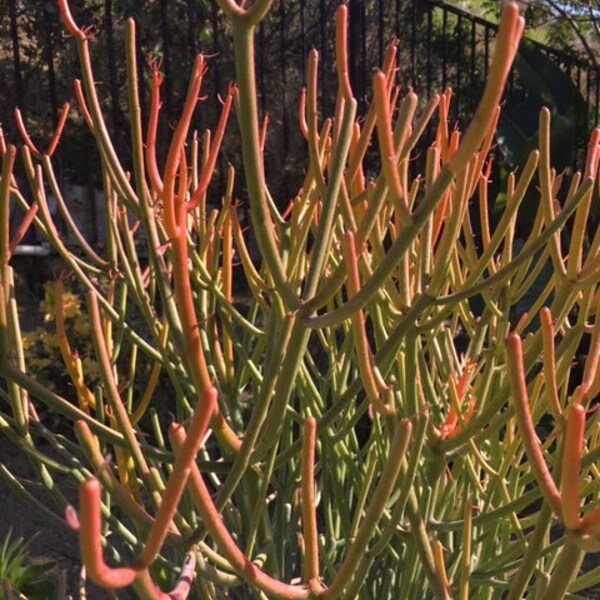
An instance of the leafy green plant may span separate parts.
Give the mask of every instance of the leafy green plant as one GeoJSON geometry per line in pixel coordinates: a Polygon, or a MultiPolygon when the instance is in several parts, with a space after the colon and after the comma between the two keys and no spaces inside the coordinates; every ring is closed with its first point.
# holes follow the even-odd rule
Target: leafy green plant
{"type": "Polygon", "coordinates": [[[54,562],[49,562],[38,564],[29,564],[30,558],[30,548],[34,540],[25,541],[22,537],[11,539],[12,531],[10,529],[0,547],[0,579],[3,595],[8,600],[23,598],[30,600],[46,600],[52,597],[55,590],[52,582],[43,578],[46,573],[54,567],[54,562]]]}
{"type": "MultiPolygon", "coordinates": [[[[259,119],[254,66],[254,32],[271,7],[271,0],[257,0],[249,6],[218,0],[231,28],[237,79],[221,100],[221,115],[214,129],[197,136],[191,131],[207,63],[199,56],[194,67],[184,109],[172,132],[164,162],[156,156],[162,75],[155,63],[148,115],[141,115],[134,22],[126,23],[132,172],[127,172],[115,152],[100,107],[90,56],[91,36],[73,20],[66,0],[59,0],[62,17],[77,46],[83,77],[76,85],[79,108],[100,149],[108,237],[102,254],[91,247],[64,212],[80,248],[66,248],[47,207],[46,182],[59,196],[51,156],[61,131],[44,152],[24,132],[21,158],[33,203],[12,176],[18,150],[3,145],[0,184],[0,373],[6,382],[0,429],[27,453],[52,501],[78,535],[87,578],[106,588],[132,587],[140,598],[455,598],[569,598],[600,581],[600,569],[579,571],[585,555],[599,550],[597,414],[589,410],[600,388],[599,237],[587,238],[584,226],[597,191],[600,130],[592,132],[584,172],[569,176],[552,170],[550,111],[539,114],[539,145],[506,181],[506,202],[496,223],[489,218],[490,153],[499,116],[499,103],[525,25],[514,3],[505,5],[485,92],[464,135],[449,124],[450,90],[421,105],[415,93],[396,87],[396,46],[391,47],[373,81],[373,96],[366,114],[359,117],[347,71],[347,7],[338,8],[336,51],[338,93],[334,115],[321,118],[318,109],[318,54],[310,52],[306,87],[299,108],[300,129],[306,141],[306,180],[283,214],[270,194],[264,166],[269,127],[259,119]],[[32,377],[24,355],[10,263],[12,249],[31,222],[48,239],[64,262],[66,272],[84,288],[98,381],[87,378],[70,350],[61,352],[77,398],[70,402],[32,377]],[[220,209],[210,209],[206,195],[214,186],[220,146],[227,133],[241,139],[242,166],[228,166],[220,209]],[[126,339],[132,374],[138,352],[154,363],[144,391],[126,396],[132,385],[118,366],[126,339]],[[516,222],[535,175],[538,182],[536,211],[521,245],[515,243],[516,222]],[[169,423],[157,413],[157,376],[167,377],[175,407],[169,423]],[[73,426],[68,436],[47,431],[36,407],[49,406],[73,426]],[[237,211],[237,194],[247,201],[258,258],[252,253],[237,211]],[[520,302],[544,269],[552,272],[526,314],[518,313],[520,302]],[[79,486],[78,510],[70,505],[54,474],[67,473],[79,486]],[[27,220],[12,239],[8,230],[10,197],[24,208],[27,220]],[[370,180],[364,167],[368,147],[377,146],[378,170],[370,180]],[[585,342],[590,346],[581,373],[574,371],[572,357],[585,342]],[[436,137],[423,157],[414,149],[430,129],[436,137]],[[52,458],[39,448],[41,438],[53,446],[52,458]],[[541,440],[535,426],[543,421],[545,434],[541,440]],[[238,129],[227,123],[235,110],[238,129]]],[[[2,465],[0,475],[24,493],[21,483],[2,465]]],[[[70,333],[57,326],[63,349],[70,333]]]]}

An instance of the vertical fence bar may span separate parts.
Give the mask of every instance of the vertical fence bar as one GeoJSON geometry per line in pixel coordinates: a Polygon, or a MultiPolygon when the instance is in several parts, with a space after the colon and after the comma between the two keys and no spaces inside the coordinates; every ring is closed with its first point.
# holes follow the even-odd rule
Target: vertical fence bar
{"type": "Polygon", "coordinates": [[[363,109],[364,92],[362,79],[361,56],[362,49],[361,38],[360,15],[360,6],[361,2],[357,0],[350,0],[349,5],[349,19],[348,38],[350,81],[355,94],[359,100],[359,111],[363,109]]]}
{"type": "Polygon", "coordinates": [[[477,25],[475,21],[471,21],[470,49],[470,61],[469,84],[470,88],[469,99],[469,111],[472,112],[475,104],[474,95],[476,80],[476,70],[477,66],[476,55],[477,50],[476,46],[477,36],[477,25]]]}
{"type": "Polygon", "coordinates": [[[463,48],[462,25],[462,16],[459,14],[456,19],[455,38],[456,62],[456,78],[454,110],[455,120],[458,121],[460,117],[460,108],[462,97],[462,91],[463,91],[461,78],[462,74],[463,48]]]}
{"type": "Polygon", "coordinates": [[[287,188],[287,178],[286,174],[288,173],[287,164],[290,146],[289,143],[289,135],[288,100],[288,84],[286,52],[286,37],[285,33],[286,27],[286,5],[285,0],[280,0],[280,17],[279,21],[280,45],[280,71],[282,88],[281,89],[282,107],[281,116],[283,127],[283,148],[284,152],[282,164],[283,170],[283,188],[285,192],[286,199],[288,195],[287,188]]]}
{"type": "Polygon", "coordinates": [[[15,105],[19,105],[25,114],[26,105],[27,105],[24,93],[21,57],[18,22],[18,17],[17,0],[8,0],[8,4],[10,25],[10,32],[12,45],[13,65],[13,69],[15,88],[15,105]]]}
{"type": "Polygon", "coordinates": [[[487,26],[485,26],[484,41],[484,69],[483,73],[484,77],[484,80],[487,79],[489,67],[490,53],[490,28],[487,26]]]}
{"type": "Polygon", "coordinates": [[[433,25],[433,6],[429,5],[427,12],[427,35],[425,36],[426,44],[426,81],[427,97],[431,98],[433,90],[433,76],[432,53],[433,25]]]}
{"type": "Polygon", "coordinates": [[[256,50],[258,61],[258,82],[259,100],[261,116],[264,116],[266,110],[266,82],[265,75],[266,65],[265,38],[266,40],[265,31],[266,23],[263,19],[260,24],[258,30],[258,47],[256,50]]]}
{"type": "Polygon", "coordinates": [[[361,98],[364,106],[370,87],[370,79],[367,58],[368,55],[367,50],[368,45],[367,38],[367,19],[365,3],[360,1],[359,5],[360,9],[360,41],[361,51],[359,65],[360,63],[361,91],[361,98]]]}
{"type": "Polygon", "coordinates": [[[187,18],[187,30],[188,48],[190,59],[190,65],[194,63],[195,58],[198,53],[196,37],[196,31],[198,30],[194,0],[186,0],[187,18]]]}
{"type": "Polygon", "coordinates": [[[113,4],[112,0],[105,0],[104,5],[104,15],[103,19],[106,38],[105,49],[106,47],[107,65],[109,90],[111,102],[111,118],[113,127],[117,127],[119,123],[119,94],[117,68],[116,64],[114,35],[113,24],[113,12],[112,8],[113,4]]]}
{"type": "Polygon", "coordinates": [[[170,121],[174,115],[173,90],[172,81],[173,81],[171,65],[171,50],[169,22],[168,0],[160,0],[160,13],[162,44],[163,64],[166,75],[164,83],[165,97],[165,111],[170,121]]]}
{"type": "Polygon", "coordinates": [[[417,0],[413,0],[411,6],[411,25],[410,48],[410,79],[414,88],[418,88],[416,73],[417,73],[416,58],[417,23],[417,16],[416,12],[417,8],[417,0]]]}
{"type": "Polygon", "coordinates": [[[378,18],[377,21],[377,28],[378,50],[378,57],[377,66],[381,65],[383,62],[383,58],[385,49],[384,44],[384,0],[378,0],[377,7],[378,18]]]}
{"type": "Polygon", "coordinates": [[[45,55],[47,68],[47,74],[49,90],[50,108],[53,128],[55,128],[58,122],[58,101],[56,85],[56,80],[54,64],[54,45],[52,33],[52,20],[48,10],[48,5],[44,3],[42,11],[44,21],[43,26],[46,39],[45,55]]]}
{"type": "Polygon", "coordinates": [[[327,63],[326,38],[326,0],[320,0],[319,5],[320,16],[319,21],[320,26],[319,30],[320,34],[319,46],[320,44],[319,59],[319,70],[321,89],[320,98],[323,114],[328,114],[328,102],[327,102],[329,94],[328,78],[326,77],[325,66],[327,63]]]}
{"type": "Polygon", "coordinates": [[[597,68],[594,69],[595,79],[595,88],[594,111],[594,124],[598,125],[599,117],[600,95],[600,70],[597,68]]]}
{"type": "Polygon", "coordinates": [[[300,56],[301,63],[302,83],[304,84],[306,81],[306,65],[308,49],[307,41],[306,36],[306,11],[305,0],[300,0],[299,5],[301,45],[301,58],[300,56]]]}
{"type": "Polygon", "coordinates": [[[448,85],[447,66],[448,42],[448,10],[444,7],[442,10],[442,58],[442,90],[446,89],[448,85]]]}
{"type": "MultiPolygon", "coordinates": [[[[212,7],[210,16],[210,20],[212,33],[212,51],[213,55],[218,56],[221,51],[219,23],[219,12],[216,3],[212,3],[212,7]]],[[[221,88],[221,70],[219,67],[219,63],[217,63],[214,68],[211,69],[214,88],[214,93],[218,93],[221,88]]],[[[212,125],[207,122],[206,127],[210,127],[212,125]]]]}

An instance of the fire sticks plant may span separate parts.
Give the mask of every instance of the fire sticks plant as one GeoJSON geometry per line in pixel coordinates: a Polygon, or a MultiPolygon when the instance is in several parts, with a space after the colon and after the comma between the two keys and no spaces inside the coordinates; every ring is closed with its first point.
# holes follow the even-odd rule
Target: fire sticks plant
{"type": "MultiPolygon", "coordinates": [[[[359,116],[348,73],[346,6],[338,8],[336,51],[338,93],[333,116],[318,114],[318,52],[310,52],[306,88],[300,99],[299,126],[306,141],[305,180],[283,215],[270,195],[263,164],[270,133],[258,114],[253,46],[255,30],[273,2],[217,0],[232,33],[237,82],[227,90],[216,127],[197,136],[192,130],[208,62],[200,55],[194,65],[184,108],[170,136],[167,156],[157,156],[162,76],[155,65],[148,115],[141,113],[134,23],[128,21],[126,46],[132,154],[122,163],[105,124],[91,63],[92,36],[71,17],[67,0],[59,0],[60,12],[80,56],[82,79],[74,83],[79,109],[100,150],[107,233],[103,252],[90,247],[66,210],[63,217],[80,247],[68,247],[52,219],[46,194],[49,188],[63,207],[52,160],[60,129],[46,151],[37,148],[21,123],[22,148],[1,143],[0,216],[0,374],[4,378],[0,430],[26,453],[51,501],[40,507],[55,526],[77,530],[86,578],[105,588],[129,588],[140,598],[460,598],[572,598],[600,582],[600,568],[583,558],[600,550],[600,427],[593,403],[600,390],[600,235],[585,237],[590,203],[597,201],[600,130],[592,131],[584,171],[569,175],[553,170],[549,144],[550,112],[541,112],[539,146],[508,180],[503,213],[490,218],[490,157],[502,93],[525,25],[514,3],[505,4],[481,105],[464,135],[449,122],[450,89],[425,102],[396,86],[396,46],[391,46],[373,80],[368,112],[359,116]],[[60,300],[67,279],[84,288],[95,374],[88,373],[66,328],[58,300],[54,323],[73,397],[71,402],[32,377],[24,353],[10,257],[27,227],[35,226],[64,262],[54,295],[60,300]],[[228,166],[221,191],[215,178],[223,136],[240,136],[241,167],[228,166]],[[525,238],[516,229],[521,203],[534,192],[538,206],[525,238]],[[238,203],[247,205],[258,252],[252,253],[238,214],[238,203]],[[26,217],[16,233],[8,232],[10,203],[20,204],[26,217]],[[62,417],[61,434],[49,431],[40,416],[50,409],[62,417]],[[589,346],[581,372],[575,370],[573,357],[583,345],[589,346]],[[80,488],[75,507],[68,502],[68,480],[80,488]],[[153,366],[140,382],[139,358],[153,366]],[[371,170],[376,156],[380,172],[366,176],[366,153],[371,170]],[[221,207],[212,210],[206,198],[221,195],[221,207]],[[27,180],[15,177],[17,155],[27,180]]],[[[27,496],[27,487],[3,464],[1,477],[27,496]]]]}

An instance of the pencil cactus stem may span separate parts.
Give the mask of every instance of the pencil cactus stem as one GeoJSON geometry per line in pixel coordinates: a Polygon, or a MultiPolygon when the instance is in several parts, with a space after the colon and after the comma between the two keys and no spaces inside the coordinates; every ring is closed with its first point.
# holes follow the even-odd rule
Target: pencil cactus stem
{"type": "Polygon", "coordinates": [[[197,104],[206,67],[204,57],[199,55],[195,61],[192,75],[182,113],[172,137],[164,171],[164,176],[162,197],[164,205],[165,229],[169,239],[178,238],[180,226],[176,206],[176,196],[175,185],[184,146],[189,130],[192,118],[197,104]]]}
{"type": "MultiPolygon", "coordinates": [[[[222,281],[223,293],[228,303],[233,304],[233,259],[234,255],[233,242],[233,219],[232,214],[233,210],[232,203],[233,185],[235,174],[233,167],[228,170],[228,178],[224,210],[225,214],[222,226],[222,281]]],[[[231,318],[227,314],[224,318],[229,324],[223,327],[223,353],[226,370],[225,377],[226,381],[233,382],[235,373],[234,352],[234,344],[228,328],[231,327],[231,318]]]]}
{"type": "Polygon", "coordinates": [[[308,56],[306,91],[306,111],[307,133],[308,148],[310,163],[313,168],[313,173],[317,188],[321,196],[325,194],[326,187],[323,175],[322,152],[320,151],[327,137],[325,130],[326,121],[325,120],[322,134],[319,137],[317,104],[318,92],[318,75],[319,55],[316,49],[312,49],[308,56]]]}
{"type": "Polygon", "coordinates": [[[84,31],[80,29],[74,20],[70,11],[68,0],[58,0],[59,8],[62,17],[66,27],[69,32],[77,39],[82,41],[86,40],[86,35],[84,31]]]}
{"type": "Polygon", "coordinates": [[[304,572],[306,581],[318,581],[320,576],[318,538],[316,511],[315,476],[315,454],[317,423],[313,417],[308,417],[304,420],[302,451],[302,466],[301,470],[302,476],[301,486],[302,502],[302,519],[305,549],[305,563],[304,572]]]}
{"type": "Polygon", "coordinates": [[[585,409],[578,402],[568,407],[568,412],[563,449],[561,476],[561,480],[563,511],[563,519],[565,527],[570,530],[577,530],[581,527],[579,489],[580,470],[585,426],[585,409]]]}
{"type": "Polygon", "coordinates": [[[516,417],[521,433],[524,448],[533,472],[545,498],[558,516],[562,518],[563,510],[561,496],[545,461],[532,419],[525,376],[521,338],[515,334],[511,334],[506,341],[506,354],[508,375],[516,417]]]}
{"type": "Polygon", "coordinates": [[[300,95],[298,109],[298,122],[300,131],[304,138],[308,140],[309,133],[307,121],[306,110],[306,87],[303,87],[300,95]]]}
{"type": "Polygon", "coordinates": [[[79,108],[90,131],[93,131],[94,127],[92,117],[89,111],[86,100],[81,80],[77,79],[74,82],[74,89],[79,108]]]}
{"type": "Polygon", "coordinates": [[[274,282],[276,289],[283,298],[289,308],[298,308],[299,300],[287,281],[284,265],[278,251],[274,227],[266,194],[266,185],[259,141],[259,127],[254,58],[254,28],[256,23],[268,10],[272,0],[262,0],[253,4],[253,15],[246,20],[245,13],[231,0],[219,0],[219,4],[224,11],[232,17],[235,63],[238,89],[236,108],[241,135],[243,164],[251,210],[250,212],[258,245],[264,262],[274,282]]]}
{"type": "Polygon", "coordinates": [[[436,142],[435,146],[439,148],[440,154],[446,163],[448,160],[448,146],[449,136],[448,117],[452,92],[451,88],[447,88],[439,97],[438,111],[439,117],[439,123],[436,132],[436,142]]]}
{"type": "Polygon", "coordinates": [[[261,154],[261,158],[263,162],[263,171],[264,169],[264,153],[267,136],[268,127],[269,123],[269,115],[270,114],[266,113],[263,118],[259,133],[259,147],[261,154]]]}
{"type": "Polygon", "coordinates": [[[0,174],[0,266],[3,267],[7,266],[10,258],[9,244],[10,236],[10,217],[9,212],[11,179],[13,172],[16,155],[16,146],[9,145],[4,153],[2,157],[2,164],[0,174]]]}
{"type": "Polygon", "coordinates": [[[553,413],[554,418],[559,422],[563,411],[559,399],[556,378],[556,364],[554,342],[554,327],[551,312],[549,308],[545,307],[540,310],[540,319],[543,345],[544,377],[549,406],[553,413]]]}
{"type": "Polygon", "coordinates": [[[338,7],[336,14],[336,32],[335,36],[336,44],[336,64],[341,93],[345,100],[347,101],[353,98],[349,75],[347,38],[348,32],[348,7],[343,4],[338,7]]]}
{"type": "MultiPolygon", "coordinates": [[[[80,507],[78,528],[81,557],[86,570],[86,576],[97,585],[106,589],[119,589],[132,585],[137,589],[140,598],[144,600],[166,600],[175,598],[179,600],[184,600],[189,592],[195,564],[193,554],[186,555],[183,566],[182,572],[174,588],[170,594],[164,594],[156,587],[147,569],[140,567],[111,567],[106,564],[103,557],[102,541],[101,494],[102,489],[99,480],[92,477],[81,484],[79,493],[80,507]]],[[[71,516],[71,522],[75,525],[77,521],[71,516]]]]}
{"type": "Polygon", "coordinates": [[[111,568],[104,561],[102,547],[101,491],[100,482],[93,477],[81,484],[79,494],[79,536],[81,557],[86,570],[87,577],[96,584],[107,589],[117,589],[131,585],[138,575],[137,571],[131,567],[111,568]]]}
{"type": "Polygon", "coordinates": [[[148,481],[149,473],[148,465],[134,431],[114,378],[113,370],[104,335],[98,300],[94,292],[88,292],[87,296],[91,325],[94,331],[94,346],[105,391],[119,429],[125,439],[129,453],[134,459],[136,468],[148,481]]]}
{"type": "Polygon", "coordinates": [[[213,137],[211,141],[209,153],[205,160],[202,170],[201,176],[196,189],[189,202],[188,210],[195,208],[198,204],[202,196],[205,194],[214,171],[224,135],[235,93],[235,86],[230,84],[227,95],[224,101],[218,123],[213,137]]]}
{"type": "Polygon", "coordinates": [[[473,509],[471,497],[467,497],[464,502],[463,514],[464,524],[462,539],[462,553],[460,569],[460,584],[458,596],[459,600],[469,600],[470,580],[472,560],[473,524],[473,509]]]}
{"type": "Polygon", "coordinates": [[[139,559],[139,563],[145,567],[150,566],[158,554],[165,540],[185,488],[191,468],[213,415],[217,401],[217,391],[213,387],[202,393],[194,412],[185,441],[179,449],[173,470],[162,496],[162,501],[153,526],[139,559]]]}
{"type": "Polygon", "coordinates": [[[398,159],[394,145],[393,139],[391,117],[392,113],[387,86],[386,74],[380,71],[373,76],[373,89],[378,138],[381,151],[381,160],[386,181],[390,189],[398,216],[402,225],[409,225],[412,219],[406,203],[406,192],[402,187],[397,164],[398,159]]]}
{"type": "Polygon", "coordinates": [[[26,129],[20,109],[18,107],[14,109],[13,113],[16,125],[20,135],[26,145],[34,156],[40,159],[43,153],[39,150],[31,139],[26,129]]]}
{"type": "Polygon", "coordinates": [[[411,438],[412,426],[411,422],[403,419],[396,424],[389,452],[389,457],[382,471],[379,482],[376,487],[357,532],[344,560],[330,585],[320,596],[325,599],[331,600],[340,596],[343,592],[345,587],[351,582],[357,566],[368,547],[369,540],[382,515],[396,482],[411,438]]]}
{"type": "MultiPolygon", "coordinates": [[[[106,458],[101,452],[99,438],[91,430],[86,422],[80,420],[74,422],[74,431],[86,458],[96,473],[96,477],[100,482],[103,488],[110,494],[129,517],[144,531],[150,530],[154,520],[132,496],[130,490],[121,484],[107,463],[106,458]]],[[[184,538],[175,535],[181,543],[184,538]]]]}
{"type": "MultiPolygon", "coordinates": [[[[547,226],[555,217],[554,200],[552,193],[552,181],[550,147],[550,111],[545,107],[540,111],[539,124],[539,143],[540,151],[539,174],[541,202],[544,208],[544,214],[547,226]]],[[[561,253],[560,240],[559,231],[550,239],[550,250],[554,268],[556,272],[565,275],[566,271],[561,253]]]]}
{"type": "MultiPolygon", "coordinates": [[[[162,369],[161,363],[157,361],[153,365],[146,387],[138,404],[131,418],[132,425],[136,425],[146,412],[154,395],[159,382],[159,379],[162,369]]],[[[169,329],[169,325],[166,319],[163,319],[159,342],[160,347],[164,349],[168,341],[169,329]]]]}
{"type": "Polygon", "coordinates": [[[482,142],[480,151],[476,153],[476,158],[475,165],[472,172],[472,179],[469,196],[472,196],[477,188],[485,166],[486,161],[491,160],[489,153],[494,141],[501,112],[500,106],[497,105],[492,115],[487,132],[482,142]]]}
{"type": "Polygon", "coordinates": [[[467,131],[463,137],[459,148],[448,164],[449,170],[455,174],[460,171],[479,147],[485,136],[494,113],[499,105],[506,82],[523,33],[525,23],[523,18],[519,15],[518,5],[514,2],[509,2],[504,5],[501,16],[494,53],[483,94],[476,112],[467,131]]]}
{"type": "Polygon", "coordinates": [[[18,107],[14,109],[14,115],[17,128],[24,142],[36,158],[40,158],[44,155],[51,157],[54,153],[60,141],[60,138],[70,110],[70,103],[65,103],[62,108],[57,125],[48,146],[46,152],[41,152],[32,140],[28,133],[20,110],[18,107]]]}
{"type": "Polygon", "coordinates": [[[600,128],[597,127],[592,130],[589,140],[584,171],[584,177],[591,177],[595,179],[598,173],[598,168],[600,161],[600,128]]]}
{"type": "Polygon", "coordinates": [[[448,577],[444,559],[444,548],[440,541],[436,540],[433,544],[433,553],[435,564],[441,583],[446,591],[449,596],[451,586],[448,577]]]}
{"type": "MultiPolygon", "coordinates": [[[[358,141],[354,144],[350,154],[346,177],[348,181],[352,181],[356,177],[357,173],[362,167],[363,160],[368,147],[371,142],[372,133],[375,127],[377,118],[375,108],[375,104],[371,102],[361,130],[358,141]]],[[[388,82],[392,81],[395,75],[397,47],[396,44],[392,44],[387,50],[381,70],[385,75],[388,82]]],[[[409,126],[412,116],[410,118],[398,115],[398,123],[409,126]]],[[[411,90],[407,96],[411,96],[416,108],[417,96],[411,90]]],[[[359,124],[354,124],[357,129],[359,124]]]]}
{"type": "Polygon", "coordinates": [[[272,6],[273,0],[258,0],[252,4],[251,8],[245,9],[245,0],[242,0],[238,6],[236,0],[217,0],[218,4],[225,14],[231,18],[245,21],[248,26],[256,26],[267,14],[272,6]]]}
{"type": "Polygon", "coordinates": [[[156,158],[157,133],[160,109],[162,104],[160,98],[160,88],[163,81],[163,77],[159,70],[159,64],[155,61],[150,64],[152,74],[151,87],[151,101],[147,129],[145,152],[146,165],[153,190],[158,195],[163,194],[163,182],[159,170],[156,158]]]}
{"type": "Polygon", "coordinates": [[[21,223],[11,239],[9,245],[9,253],[11,256],[14,252],[16,247],[21,243],[27,232],[36,218],[38,210],[37,204],[33,204],[28,209],[21,223]]]}
{"type": "MultiPolygon", "coordinates": [[[[359,369],[367,396],[373,407],[382,414],[393,414],[393,409],[384,403],[381,397],[381,392],[378,387],[374,371],[375,366],[367,337],[364,314],[362,310],[358,310],[351,318],[353,335],[359,369]]],[[[348,230],[343,239],[343,254],[347,270],[347,279],[348,293],[350,298],[354,297],[360,290],[360,281],[354,235],[348,230]]]]}
{"type": "MultiPolygon", "coordinates": [[[[343,305],[326,314],[308,317],[306,321],[308,326],[312,328],[334,325],[340,323],[358,309],[366,305],[391,276],[407,250],[443,197],[455,178],[466,166],[485,138],[499,102],[524,28],[524,22],[515,3],[507,3],[503,10],[493,59],[482,98],[476,113],[456,152],[449,163],[444,167],[434,183],[412,215],[411,223],[392,245],[383,259],[379,262],[370,279],[366,281],[358,294],[343,305]]],[[[315,300],[305,306],[305,310],[314,310],[320,303],[315,300]]]]}
{"type": "Polygon", "coordinates": [[[84,382],[80,359],[73,354],[68,341],[65,323],[63,300],[64,284],[60,277],[55,284],[55,299],[54,306],[55,310],[54,314],[58,341],[63,360],[68,373],[75,388],[80,407],[83,410],[89,413],[91,408],[95,408],[95,399],[92,392],[84,382]]]}
{"type": "MultiPolygon", "coordinates": [[[[221,552],[240,576],[252,583],[273,597],[294,600],[307,600],[312,596],[308,588],[284,583],[277,580],[267,574],[251,562],[239,547],[225,526],[223,519],[216,507],[206,486],[199,468],[193,462],[191,469],[188,486],[199,513],[209,534],[215,541],[221,552]]],[[[180,453],[186,438],[185,431],[180,427],[170,427],[169,435],[176,454],[180,453]]]]}
{"type": "Polygon", "coordinates": [[[581,520],[580,530],[597,537],[600,536],[600,507],[596,507],[596,508],[587,513],[581,520]]]}
{"type": "MultiPolygon", "coordinates": [[[[569,247],[566,272],[569,279],[575,278],[583,263],[584,242],[586,229],[592,202],[593,191],[591,189],[579,206],[576,213],[572,228],[572,232],[571,241],[569,247]]],[[[600,129],[594,129],[591,134],[588,146],[584,176],[585,177],[595,178],[597,173],[598,160],[600,156],[600,129]]]]}
{"type": "Polygon", "coordinates": [[[316,232],[314,245],[303,291],[303,296],[306,301],[315,294],[324,275],[324,268],[327,256],[330,251],[339,193],[344,175],[344,170],[352,137],[352,130],[357,107],[357,102],[353,99],[345,104],[343,122],[340,131],[340,137],[337,141],[331,161],[330,177],[323,200],[323,207],[316,232]]]}
{"type": "Polygon", "coordinates": [[[88,37],[83,30],[78,27],[74,21],[68,7],[68,0],[59,0],[59,9],[64,22],[67,28],[75,37],[83,76],[83,86],[86,94],[81,94],[82,101],[81,105],[86,106],[84,95],[87,99],[87,104],[89,123],[100,147],[107,167],[114,182],[122,192],[127,202],[134,207],[138,205],[138,199],[119,160],[104,120],[100,102],[97,94],[89,49],[88,37]]]}
{"type": "Polygon", "coordinates": [[[47,148],[45,155],[50,157],[54,154],[57,148],[61,138],[63,130],[67,120],[70,110],[70,103],[68,102],[63,105],[56,128],[47,148]]]}
{"type": "Polygon", "coordinates": [[[543,598],[549,600],[553,598],[563,598],[568,588],[579,572],[582,563],[585,555],[584,551],[578,547],[576,541],[568,538],[566,542],[562,547],[559,557],[558,562],[546,587],[547,591],[543,598]]]}
{"type": "Polygon", "coordinates": [[[181,572],[173,589],[168,595],[164,595],[166,600],[185,600],[188,596],[191,589],[191,585],[195,577],[196,558],[194,552],[189,552],[185,557],[181,572]]]}

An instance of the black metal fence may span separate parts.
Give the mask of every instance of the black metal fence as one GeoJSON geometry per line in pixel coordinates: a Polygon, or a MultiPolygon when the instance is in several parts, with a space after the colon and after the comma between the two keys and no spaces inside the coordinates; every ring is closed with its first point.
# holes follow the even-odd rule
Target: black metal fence
{"type": "MultiPolygon", "coordinates": [[[[400,68],[397,80],[426,98],[450,85],[454,91],[453,118],[458,121],[473,111],[490,63],[497,25],[436,0],[349,0],[350,23],[349,42],[352,86],[362,102],[368,101],[371,71],[381,64],[386,46],[397,38],[399,45],[400,68]]],[[[161,55],[167,77],[164,89],[164,110],[169,121],[177,118],[192,61],[198,52],[213,55],[204,92],[210,96],[223,91],[234,77],[227,24],[220,16],[214,0],[106,0],[94,3],[71,1],[72,9],[79,23],[92,25],[97,32],[94,51],[96,75],[107,118],[126,154],[126,98],[123,41],[123,18],[132,17],[138,25],[138,50],[142,90],[142,111],[148,106],[148,69],[145,60],[148,55],[161,55]]],[[[257,33],[258,88],[262,110],[269,113],[274,133],[269,145],[273,160],[269,164],[282,174],[283,194],[287,194],[303,149],[297,129],[297,102],[305,78],[307,52],[314,47],[320,52],[320,92],[322,113],[330,114],[335,100],[334,17],[339,0],[276,0],[274,8],[257,33]]],[[[0,0],[0,114],[7,137],[17,139],[10,111],[15,106],[21,106],[33,135],[46,139],[59,114],[62,103],[73,98],[71,80],[78,75],[73,44],[64,31],[54,2],[31,0],[0,0]]],[[[595,123],[599,108],[600,82],[598,70],[575,56],[546,48],[542,50],[573,79],[584,100],[590,125],[595,123]]],[[[85,184],[94,171],[93,154],[80,148],[90,140],[72,125],[67,131],[61,152],[65,177],[85,184]]],[[[203,128],[215,121],[208,101],[198,111],[196,127],[203,128]]],[[[236,153],[235,142],[225,146],[226,161],[236,153]]]]}

